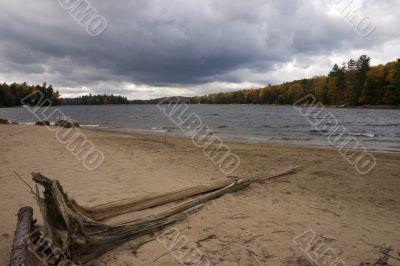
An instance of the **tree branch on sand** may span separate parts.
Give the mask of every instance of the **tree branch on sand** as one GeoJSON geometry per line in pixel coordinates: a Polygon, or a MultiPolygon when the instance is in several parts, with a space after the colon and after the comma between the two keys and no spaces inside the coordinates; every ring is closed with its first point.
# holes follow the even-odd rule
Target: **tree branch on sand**
{"type": "Polygon", "coordinates": [[[207,202],[228,193],[234,192],[247,187],[253,183],[259,183],[295,172],[296,168],[291,168],[267,177],[258,177],[221,181],[205,186],[199,186],[140,199],[130,199],[106,204],[92,208],[83,207],[68,197],[60,183],[56,180],[52,180],[38,173],[32,173],[33,179],[36,183],[44,187],[44,199],[37,197],[37,202],[42,213],[46,235],[51,239],[54,246],[61,249],[72,261],[78,264],[85,263],[98,256],[129,240],[138,238],[159,230],[171,224],[184,219],[188,215],[198,211],[207,202]],[[181,204],[153,215],[120,223],[107,224],[102,221],[119,215],[149,208],[172,202],[190,198],[198,196],[181,204]]]}

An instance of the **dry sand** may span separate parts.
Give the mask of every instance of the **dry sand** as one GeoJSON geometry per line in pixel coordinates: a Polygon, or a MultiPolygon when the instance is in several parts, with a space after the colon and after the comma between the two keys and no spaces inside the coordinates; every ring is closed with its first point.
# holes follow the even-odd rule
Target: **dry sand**
{"type": "MultiPolygon", "coordinates": [[[[347,265],[358,265],[363,261],[373,262],[380,256],[378,248],[385,245],[393,248],[392,256],[396,256],[400,249],[400,154],[376,154],[377,166],[370,174],[362,177],[333,149],[326,149],[264,144],[254,144],[235,142],[227,142],[233,151],[241,157],[241,165],[234,175],[245,177],[256,175],[268,175],[273,170],[280,170],[295,165],[302,165],[302,169],[295,174],[262,184],[253,185],[248,189],[224,196],[208,204],[204,208],[176,226],[193,244],[199,241],[198,248],[216,265],[304,265],[292,262],[305,255],[293,242],[293,238],[311,228],[326,241],[324,248],[332,248],[347,265]]],[[[221,172],[192,144],[191,140],[182,138],[81,130],[105,155],[105,162],[96,171],[88,171],[45,127],[32,126],[0,125],[0,207],[0,265],[7,265],[10,253],[18,209],[25,205],[34,206],[34,215],[41,224],[40,214],[32,197],[28,192],[28,188],[15,177],[14,170],[30,182],[30,172],[39,171],[46,176],[59,179],[69,195],[81,203],[90,206],[128,197],[149,195],[156,192],[165,192],[225,178],[221,172]]],[[[133,252],[133,242],[124,244],[94,261],[88,265],[180,265],[175,257],[155,239],[133,252]]],[[[391,260],[393,265],[399,265],[400,261],[391,260]]]]}

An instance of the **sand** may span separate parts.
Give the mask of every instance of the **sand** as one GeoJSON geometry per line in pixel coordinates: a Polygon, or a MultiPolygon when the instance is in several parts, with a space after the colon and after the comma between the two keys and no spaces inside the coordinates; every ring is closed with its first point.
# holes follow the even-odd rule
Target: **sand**
{"type": "MultiPolygon", "coordinates": [[[[396,256],[400,249],[400,154],[376,153],[377,165],[371,173],[362,177],[339,154],[335,149],[329,149],[253,143],[227,142],[230,148],[241,157],[241,165],[233,175],[243,177],[266,175],[289,166],[302,165],[301,169],[295,174],[261,184],[253,185],[248,189],[224,196],[208,204],[201,210],[175,226],[192,243],[215,265],[304,265],[294,261],[307,256],[292,239],[308,230],[312,230],[325,241],[320,251],[330,248],[348,265],[359,265],[361,261],[375,262],[380,256],[380,247],[389,246],[393,247],[392,255],[396,256]]],[[[149,195],[224,179],[224,175],[192,143],[190,139],[152,135],[142,135],[80,129],[105,155],[105,162],[96,171],[89,171],[56,139],[55,135],[44,127],[15,125],[0,125],[0,265],[8,265],[18,208],[27,205],[33,206],[35,218],[41,223],[40,213],[28,188],[15,177],[14,170],[30,182],[30,172],[39,171],[46,176],[59,179],[68,194],[84,205],[91,206],[128,197],[149,195]]],[[[157,240],[152,240],[134,251],[133,242],[126,243],[92,262],[88,265],[180,265],[179,260],[157,240]]],[[[392,265],[400,265],[399,261],[392,259],[392,265]]]]}

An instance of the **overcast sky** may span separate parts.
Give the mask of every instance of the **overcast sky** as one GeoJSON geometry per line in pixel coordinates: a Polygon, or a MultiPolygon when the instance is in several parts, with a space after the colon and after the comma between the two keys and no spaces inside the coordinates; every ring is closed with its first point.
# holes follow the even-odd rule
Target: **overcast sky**
{"type": "MultiPolygon", "coordinates": [[[[348,12],[358,8],[366,18],[360,28],[372,21],[376,24],[376,30],[366,37],[356,31],[354,25],[338,9],[339,5],[352,0],[112,0],[87,0],[109,24],[99,36],[92,37],[57,0],[28,1],[24,0],[0,0],[0,81],[38,83],[49,82],[66,98],[87,93],[112,93],[126,96],[130,99],[146,99],[164,96],[178,95],[189,96],[245,88],[253,88],[327,73],[333,64],[366,54],[372,57],[372,64],[385,63],[400,58],[400,0],[355,0],[348,12]]],[[[59,0],[64,4],[75,0],[59,0]]]]}

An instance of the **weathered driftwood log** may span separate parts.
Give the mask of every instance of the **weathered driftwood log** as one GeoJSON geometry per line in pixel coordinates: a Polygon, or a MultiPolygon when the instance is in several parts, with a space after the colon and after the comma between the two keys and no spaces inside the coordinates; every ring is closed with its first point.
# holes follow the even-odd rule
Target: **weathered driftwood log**
{"type": "Polygon", "coordinates": [[[6,119],[0,119],[0,124],[9,124],[9,121],[6,119]]]}
{"type": "Polygon", "coordinates": [[[18,217],[17,225],[12,249],[11,254],[10,262],[10,266],[17,266],[26,265],[27,255],[27,245],[25,241],[31,230],[33,222],[33,209],[30,207],[24,207],[19,210],[18,217]]]}
{"type": "Polygon", "coordinates": [[[272,178],[292,173],[294,168],[267,177],[257,177],[245,179],[229,180],[207,186],[187,189],[165,194],[168,199],[163,199],[161,195],[140,200],[127,201],[120,204],[114,202],[115,213],[108,207],[91,209],[82,207],[70,200],[57,180],[51,180],[38,173],[32,173],[33,180],[44,187],[44,200],[37,195],[38,203],[42,213],[47,235],[51,238],[54,246],[59,248],[73,261],[78,264],[86,262],[129,240],[141,237],[183,219],[188,215],[199,210],[204,204],[225,194],[239,190],[248,186],[252,183],[265,181],[272,178]],[[194,196],[199,196],[195,199],[190,200],[182,204],[154,215],[117,224],[108,224],[102,223],[95,218],[113,217],[128,212],[123,209],[128,208],[130,212],[141,209],[152,207],[169,202],[175,201],[194,196]],[[140,206],[135,208],[136,203],[140,206]]]}
{"type": "Polygon", "coordinates": [[[44,121],[39,121],[35,122],[35,125],[42,126],[50,126],[50,122],[46,120],[42,120],[44,121]]]}
{"type": "Polygon", "coordinates": [[[57,126],[61,127],[68,128],[80,127],[79,122],[69,117],[65,116],[65,117],[60,118],[55,122],[55,126],[57,126]]]}

